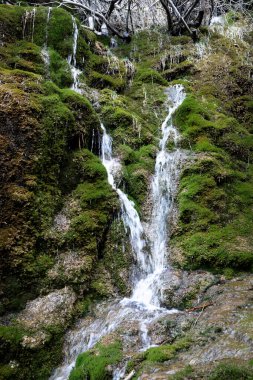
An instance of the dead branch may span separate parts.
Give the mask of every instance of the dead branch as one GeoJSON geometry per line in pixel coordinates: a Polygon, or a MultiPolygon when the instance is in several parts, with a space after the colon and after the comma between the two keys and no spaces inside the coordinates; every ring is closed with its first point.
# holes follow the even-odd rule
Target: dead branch
{"type": "Polygon", "coordinates": [[[187,312],[192,312],[206,309],[208,307],[213,305],[213,303],[212,302],[206,303],[189,309],[186,309],[187,312]]]}

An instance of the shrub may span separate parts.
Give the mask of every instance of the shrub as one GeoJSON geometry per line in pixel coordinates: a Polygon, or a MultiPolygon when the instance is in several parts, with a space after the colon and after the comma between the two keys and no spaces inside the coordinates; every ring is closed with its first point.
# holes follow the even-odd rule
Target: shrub
{"type": "Polygon", "coordinates": [[[253,368],[250,368],[242,365],[240,366],[235,364],[229,363],[225,363],[227,364],[219,364],[211,373],[208,379],[211,380],[221,380],[219,379],[226,380],[252,380],[253,378],[253,368]]]}

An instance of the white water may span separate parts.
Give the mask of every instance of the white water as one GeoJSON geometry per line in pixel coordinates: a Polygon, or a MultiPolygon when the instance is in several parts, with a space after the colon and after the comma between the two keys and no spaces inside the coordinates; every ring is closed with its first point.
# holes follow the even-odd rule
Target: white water
{"type": "MultiPolygon", "coordinates": [[[[30,11],[25,11],[25,12],[22,19],[23,27],[22,33],[23,37],[24,40],[25,38],[27,23],[29,20],[31,23],[31,42],[33,42],[34,36],[35,19],[36,17],[36,9],[35,7],[30,11]]],[[[29,29],[28,27],[28,31],[29,33],[29,29]]]]}
{"type": "MultiPolygon", "coordinates": [[[[152,340],[149,336],[148,327],[156,318],[179,311],[166,309],[160,307],[159,293],[162,286],[162,273],[166,268],[167,247],[169,232],[167,227],[169,219],[172,215],[180,168],[184,158],[183,154],[177,146],[179,135],[172,122],[172,115],[185,98],[185,94],[182,86],[176,85],[168,89],[168,98],[170,102],[168,115],[162,126],[162,137],[159,145],[160,149],[156,159],[155,172],[152,182],[151,190],[153,208],[151,214],[149,229],[149,233],[145,241],[144,236],[144,231],[138,214],[133,203],[122,190],[117,188],[116,178],[120,171],[121,167],[118,159],[113,157],[112,148],[112,139],[107,133],[105,127],[101,125],[103,135],[101,147],[102,152],[101,159],[107,171],[109,183],[118,194],[121,205],[122,218],[126,230],[130,232],[130,240],[136,263],[134,270],[132,297],[97,306],[95,312],[96,318],[91,321],[83,321],[84,325],[68,333],[65,346],[65,363],[53,373],[50,380],[66,380],[75,364],[75,360],[79,354],[91,348],[104,336],[120,327],[124,329],[124,324],[136,323],[139,327],[140,350],[144,350],[152,345],[152,340]],[[168,152],[166,147],[168,142],[172,142],[175,147],[172,151],[168,152]],[[146,247],[148,239],[151,253],[147,254],[146,247]]],[[[118,380],[124,377],[125,369],[121,368],[114,371],[114,380],[118,380]]]]}
{"type": "Polygon", "coordinates": [[[50,57],[48,49],[48,26],[50,19],[51,11],[51,7],[48,7],[47,19],[46,24],[46,30],[45,43],[41,52],[42,56],[43,59],[46,67],[48,69],[50,62],[50,57]]]}
{"type": "Polygon", "coordinates": [[[33,13],[32,18],[33,16],[32,21],[32,35],[31,40],[33,43],[34,35],[35,21],[36,13],[36,9],[34,6],[32,13],[33,13]]]}
{"type": "Polygon", "coordinates": [[[71,88],[72,89],[77,92],[80,93],[81,91],[79,87],[79,77],[81,73],[81,72],[76,66],[77,63],[76,60],[77,47],[79,32],[77,24],[74,16],[72,16],[73,28],[73,47],[72,52],[68,57],[68,61],[71,71],[73,80],[73,84],[71,88]]]}
{"type": "Polygon", "coordinates": [[[174,202],[181,165],[184,157],[182,152],[176,147],[180,138],[178,132],[172,122],[172,115],[185,98],[185,94],[181,85],[172,86],[168,91],[168,96],[172,103],[168,115],[162,125],[162,137],[159,144],[160,150],[156,159],[155,170],[155,174],[152,181],[152,202],[153,206],[149,229],[149,236],[151,256],[150,258],[151,266],[148,276],[140,280],[136,285],[133,292],[132,299],[137,302],[141,302],[150,307],[160,305],[159,294],[161,285],[160,276],[165,268],[166,262],[167,245],[169,233],[168,228],[168,220],[173,211],[174,202]],[[176,149],[168,152],[166,146],[168,142],[172,142],[176,149]]]}
{"type": "Polygon", "coordinates": [[[127,195],[123,191],[116,187],[115,181],[115,177],[120,171],[121,167],[119,162],[117,158],[113,158],[112,153],[112,139],[107,133],[103,124],[100,124],[103,132],[102,143],[102,153],[101,160],[107,171],[108,177],[108,182],[117,193],[121,204],[121,210],[122,218],[126,231],[130,230],[130,240],[133,251],[134,254],[139,267],[145,270],[147,263],[148,259],[147,255],[144,251],[145,244],[145,240],[143,238],[144,231],[138,214],[132,201],[128,199],[127,195]]]}

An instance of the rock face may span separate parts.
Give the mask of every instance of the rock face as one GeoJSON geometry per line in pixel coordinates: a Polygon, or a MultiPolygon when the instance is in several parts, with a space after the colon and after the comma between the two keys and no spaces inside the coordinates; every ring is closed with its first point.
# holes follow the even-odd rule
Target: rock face
{"type": "Polygon", "coordinates": [[[219,279],[209,272],[201,271],[197,271],[189,272],[177,270],[170,270],[169,272],[164,274],[165,279],[163,283],[162,294],[162,303],[168,308],[172,307],[183,308],[193,306],[199,303],[199,301],[204,294],[207,289],[219,279]]]}
{"type": "Polygon", "coordinates": [[[223,281],[208,288],[205,293],[205,301],[200,302],[199,307],[194,309],[170,316],[166,319],[155,322],[151,329],[151,334],[160,338],[156,341],[160,345],[163,338],[165,342],[171,342],[172,346],[181,338],[188,340],[188,346],[181,349],[172,357],[165,358],[164,363],[146,363],[141,370],[140,380],[155,379],[163,380],[172,379],[174,374],[188,366],[191,366],[191,378],[196,379],[205,379],[209,378],[209,373],[216,364],[223,361],[232,361],[238,364],[247,363],[248,360],[252,359],[253,345],[253,310],[252,306],[253,288],[253,275],[243,276],[227,281],[223,281]]]}
{"type": "Polygon", "coordinates": [[[60,290],[57,290],[43,297],[40,297],[28,303],[26,307],[22,313],[18,317],[17,321],[26,329],[30,331],[36,331],[50,327],[62,327],[67,324],[72,315],[73,311],[74,304],[76,300],[76,296],[71,288],[66,287],[60,290]]]}

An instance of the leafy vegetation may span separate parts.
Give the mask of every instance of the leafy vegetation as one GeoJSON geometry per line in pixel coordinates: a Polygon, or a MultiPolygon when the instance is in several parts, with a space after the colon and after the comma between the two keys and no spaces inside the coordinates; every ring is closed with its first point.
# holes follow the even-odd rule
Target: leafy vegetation
{"type": "Polygon", "coordinates": [[[249,366],[244,365],[240,365],[229,363],[223,363],[218,365],[215,369],[213,369],[208,379],[213,380],[223,379],[226,380],[252,380],[253,376],[253,368],[249,366]]]}

